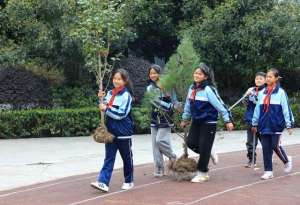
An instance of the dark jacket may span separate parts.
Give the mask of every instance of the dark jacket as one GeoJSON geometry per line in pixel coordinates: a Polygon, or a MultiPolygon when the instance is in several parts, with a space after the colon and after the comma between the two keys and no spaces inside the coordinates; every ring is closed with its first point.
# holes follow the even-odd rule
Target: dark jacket
{"type": "Polygon", "coordinates": [[[155,99],[153,99],[152,104],[153,104],[152,108],[151,117],[151,127],[164,128],[170,127],[173,126],[172,115],[173,117],[173,110],[174,104],[178,102],[177,99],[176,94],[175,92],[167,93],[163,92],[156,84],[155,82],[150,81],[149,85],[147,87],[147,92],[154,92],[155,94],[155,99]]]}

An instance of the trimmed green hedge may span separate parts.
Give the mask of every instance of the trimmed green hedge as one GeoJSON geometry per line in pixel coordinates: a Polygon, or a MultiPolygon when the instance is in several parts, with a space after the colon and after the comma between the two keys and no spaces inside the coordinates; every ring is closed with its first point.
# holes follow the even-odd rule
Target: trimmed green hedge
{"type": "MultiPolygon", "coordinates": [[[[97,107],[88,108],[70,109],[60,109],[44,110],[38,109],[32,110],[10,111],[4,111],[0,112],[0,138],[16,138],[39,137],[54,137],[77,136],[87,136],[99,125],[99,112],[97,107]]],[[[149,129],[145,126],[146,119],[144,111],[139,108],[133,108],[133,115],[135,119],[135,134],[148,133],[149,129]],[[144,118],[145,122],[142,122],[144,118]]],[[[233,110],[235,129],[237,130],[247,128],[243,120],[245,109],[244,107],[238,107],[233,110]]],[[[295,126],[300,128],[300,104],[294,104],[292,107],[296,122],[295,126]]],[[[223,129],[223,123],[219,120],[219,129],[223,129]]],[[[174,122],[178,122],[179,116],[174,122]]]]}
{"type": "Polygon", "coordinates": [[[0,112],[0,138],[17,138],[53,136],[80,136],[89,135],[92,130],[96,128],[99,123],[99,113],[97,107],[93,108],[67,109],[40,110],[40,109],[33,110],[11,111],[0,112]]]}

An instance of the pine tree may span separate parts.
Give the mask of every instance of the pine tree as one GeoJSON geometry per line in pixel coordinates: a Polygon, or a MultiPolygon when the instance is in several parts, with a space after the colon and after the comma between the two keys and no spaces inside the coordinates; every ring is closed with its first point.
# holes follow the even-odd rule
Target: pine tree
{"type": "Polygon", "coordinates": [[[160,81],[161,85],[167,90],[175,89],[178,96],[178,99],[182,101],[186,98],[187,89],[191,84],[193,80],[192,76],[194,69],[200,64],[200,59],[197,55],[193,47],[193,44],[189,35],[185,34],[180,44],[177,49],[176,53],[172,55],[166,65],[165,72],[160,81]]]}

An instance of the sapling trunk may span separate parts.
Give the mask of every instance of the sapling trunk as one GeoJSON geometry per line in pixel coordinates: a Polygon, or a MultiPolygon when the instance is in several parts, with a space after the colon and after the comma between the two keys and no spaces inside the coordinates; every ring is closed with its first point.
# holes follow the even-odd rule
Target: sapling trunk
{"type": "Polygon", "coordinates": [[[184,151],[183,149],[184,153],[184,156],[187,157],[188,157],[188,149],[186,141],[187,140],[188,128],[184,128],[184,138],[183,147],[184,151]]]}
{"type": "MultiPolygon", "coordinates": [[[[103,91],[103,82],[102,69],[101,56],[99,52],[98,57],[98,69],[99,77],[98,75],[99,89],[102,93],[103,91]]],[[[105,127],[104,117],[104,113],[101,109],[100,114],[100,125],[101,127],[105,127]]],[[[104,96],[101,96],[100,99],[100,104],[103,104],[104,100],[104,96]]]]}
{"type": "MultiPolygon", "coordinates": [[[[100,110],[100,124],[98,128],[96,129],[92,135],[92,136],[96,142],[101,143],[110,143],[113,141],[114,137],[111,133],[109,133],[105,124],[105,115],[104,111],[100,110]]],[[[109,66],[108,65],[107,56],[108,58],[108,51],[104,51],[106,52],[101,53],[100,51],[97,55],[98,59],[98,67],[96,70],[96,76],[97,82],[99,86],[99,91],[102,92],[103,92],[103,79],[106,73],[106,72],[111,71],[109,66]],[[102,62],[101,58],[103,53],[104,61],[104,65],[102,62]]],[[[100,104],[102,104],[104,103],[104,96],[102,96],[99,98],[100,104]]],[[[108,45],[108,49],[109,51],[109,43],[108,45]]]]}

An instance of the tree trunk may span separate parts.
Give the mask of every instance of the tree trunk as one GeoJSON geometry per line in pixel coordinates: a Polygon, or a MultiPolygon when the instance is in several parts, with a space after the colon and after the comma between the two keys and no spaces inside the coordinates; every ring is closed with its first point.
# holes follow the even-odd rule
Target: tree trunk
{"type": "MultiPolygon", "coordinates": [[[[99,52],[98,57],[98,61],[99,77],[98,75],[99,79],[99,89],[102,93],[103,89],[103,79],[101,65],[101,56],[99,52]]],[[[104,113],[101,109],[100,114],[100,125],[101,127],[105,127],[104,117],[104,113]]],[[[104,96],[103,95],[100,99],[100,104],[103,104],[104,100],[104,96]]]]}
{"type": "Polygon", "coordinates": [[[183,145],[184,151],[184,156],[187,157],[188,157],[188,149],[186,141],[187,141],[188,129],[188,127],[187,127],[185,128],[184,129],[184,141],[183,145]]]}

